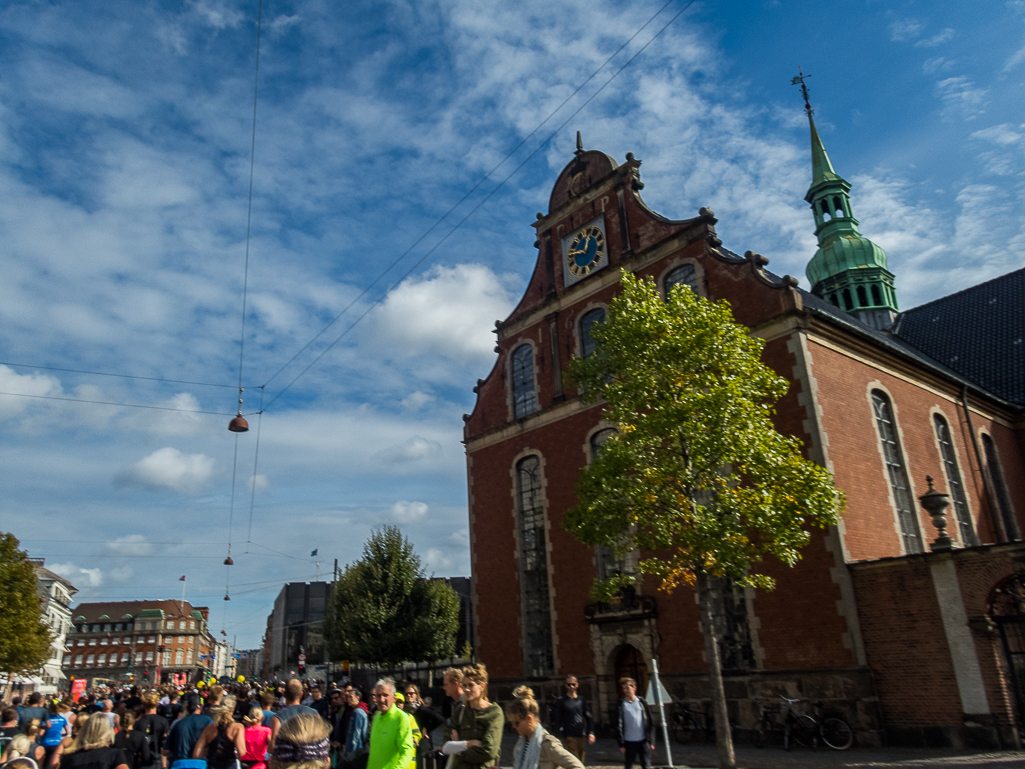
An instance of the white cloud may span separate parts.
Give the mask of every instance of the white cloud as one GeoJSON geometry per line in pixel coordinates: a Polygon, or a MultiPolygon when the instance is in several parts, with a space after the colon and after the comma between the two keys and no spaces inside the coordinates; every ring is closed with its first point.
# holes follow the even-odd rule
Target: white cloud
{"type": "Polygon", "coordinates": [[[937,92],[944,105],[944,112],[949,116],[957,112],[967,119],[973,119],[984,112],[984,105],[988,91],[984,88],[977,87],[974,82],[965,77],[950,77],[937,82],[937,92]]]}
{"type": "Polygon", "coordinates": [[[145,536],[137,534],[120,537],[111,542],[107,543],[107,548],[116,553],[128,555],[147,555],[153,552],[153,546],[147,542],[145,536]]]}
{"type": "Polygon", "coordinates": [[[250,492],[262,490],[269,488],[269,482],[268,477],[264,474],[259,474],[250,477],[248,483],[248,488],[250,492]]]}
{"type": "Polygon", "coordinates": [[[920,34],[922,29],[922,25],[918,20],[910,19],[902,19],[893,21],[890,25],[890,40],[896,42],[905,42],[917,38],[920,34]]]}
{"type": "Polygon", "coordinates": [[[945,28],[932,37],[915,42],[915,47],[934,47],[951,40],[955,34],[955,30],[951,28],[945,28]]]}
{"type": "Polygon", "coordinates": [[[505,318],[514,306],[508,278],[502,278],[488,267],[480,264],[460,264],[452,266],[436,266],[423,275],[409,278],[394,289],[374,315],[377,338],[393,353],[408,356],[439,355],[456,362],[491,360],[496,339],[491,331],[495,320],[505,318]]]}
{"type": "Polygon", "coordinates": [[[423,520],[427,516],[429,508],[427,504],[421,502],[411,501],[398,501],[391,506],[391,516],[394,521],[405,524],[423,520]]]}
{"type": "Polygon", "coordinates": [[[435,396],[418,391],[415,391],[400,402],[401,407],[409,411],[417,411],[427,404],[436,400],[435,396]]]}
{"type": "Polygon", "coordinates": [[[455,558],[447,555],[441,550],[437,548],[431,548],[427,550],[424,560],[428,572],[446,571],[451,569],[455,564],[455,558]]]}
{"type": "Polygon", "coordinates": [[[924,74],[934,74],[941,71],[948,71],[956,65],[956,61],[943,57],[936,57],[925,60],[922,68],[924,74]]]}
{"type": "Polygon", "coordinates": [[[469,533],[468,528],[463,528],[452,533],[449,537],[449,542],[456,545],[464,547],[469,546],[469,533]]]}
{"type": "Polygon", "coordinates": [[[115,477],[115,486],[134,486],[152,490],[164,488],[188,494],[197,493],[208,484],[214,472],[214,459],[203,454],[185,454],[173,447],[165,447],[155,451],[115,477]]]}
{"type": "Polygon", "coordinates": [[[80,589],[84,587],[97,587],[103,585],[103,573],[101,569],[97,568],[91,569],[82,568],[70,562],[69,563],[47,564],[47,568],[59,575],[67,579],[76,587],[80,589]]]}
{"type": "Polygon", "coordinates": [[[404,443],[390,447],[381,452],[380,456],[387,461],[398,464],[421,461],[438,455],[442,453],[442,447],[439,442],[416,435],[404,443]]]}
{"type": "Polygon", "coordinates": [[[0,392],[12,394],[10,395],[0,395],[0,418],[22,414],[33,402],[40,403],[38,399],[27,397],[16,397],[17,395],[38,396],[49,396],[54,397],[64,395],[59,381],[55,376],[37,373],[20,374],[6,365],[0,365],[0,392]]]}
{"type": "Polygon", "coordinates": [[[1017,126],[1013,126],[1010,124],[1005,123],[999,125],[973,132],[972,137],[1004,146],[1012,145],[1021,142],[1025,136],[1025,125],[1017,126]]]}

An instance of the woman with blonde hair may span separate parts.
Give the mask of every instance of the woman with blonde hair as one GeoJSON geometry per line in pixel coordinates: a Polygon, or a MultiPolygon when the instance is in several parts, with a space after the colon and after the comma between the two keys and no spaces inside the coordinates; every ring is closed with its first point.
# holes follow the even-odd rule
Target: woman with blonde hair
{"type": "Polygon", "coordinates": [[[561,742],[542,727],[539,721],[539,707],[530,688],[525,686],[520,686],[513,693],[514,699],[506,705],[505,712],[511,724],[518,734],[519,738],[514,749],[514,769],[554,769],[558,767],[565,769],[583,769],[583,765],[578,758],[565,749],[561,742]]]}
{"type": "Polygon", "coordinates": [[[293,717],[282,724],[275,741],[269,769],[327,769],[330,765],[330,744],[329,737],[331,726],[320,715],[302,713],[293,717]]]}
{"type": "Polygon", "coordinates": [[[262,708],[254,704],[243,718],[245,751],[240,759],[243,769],[267,769],[266,756],[272,730],[262,724],[264,714],[262,708]]]}
{"type": "Polygon", "coordinates": [[[46,750],[36,743],[34,739],[24,734],[18,734],[9,742],[0,762],[6,763],[17,760],[30,760],[35,767],[41,765],[46,750]]]}
{"type": "Polygon", "coordinates": [[[451,740],[443,746],[442,751],[453,756],[448,769],[478,769],[497,765],[500,756],[503,720],[501,707],[487,700],[488,675],[484,664],[463,667],[462,689],[465,697],[465,705],[454,709],[449,723],[451,727],[451,740]]]}
{"type": "Polygon", "coordinates": [[[209,769],[237,769],[239,758],[246,753],[244,730],[242,724],[235,722],[233,716],[236,700],[232,694],[223,697],[220,705],[209,709],[209,714],[214,722],[206,726],[200,736],[192,752],[192,759],[206,758],[209,769]]]}
{"type": "Polygon", "coordinates": [[[71,746],[64,751],[59,760],[61,769],[129,769],[123,750],[112,747],[114,736],[114,730],[108,719],[99,714],[91,717],[80,728],[71,746]]]}
{"type": "Polygon", "coordinates": [[[72,724],[72,731],[71,735],[64,738],[50,757],[47,765],[48,769],[56,769],[60,764],[61,756],[70,749],[82,728],[88,721],[91,713],[85,712],[78,713],[72,724]]]}

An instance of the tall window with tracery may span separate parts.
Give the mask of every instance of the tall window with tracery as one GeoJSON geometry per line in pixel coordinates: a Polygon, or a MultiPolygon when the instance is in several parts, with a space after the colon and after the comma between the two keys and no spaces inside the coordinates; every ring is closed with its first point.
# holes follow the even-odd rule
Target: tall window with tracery
{"type": "Polygon", "coordinates": [[[553,671],[553,655],[546,539],[540,459],[536,456],[527,456],[516,465],[521,562],[522,611],[526,645],[525,654],[525,676],[547,676],[553,671]]]}
{"type": "Polygon", "coordinates": [[[747,670],[755,668],[755,663],[747,605],[746,590],[728,577],[719,577],[710,579],[710,588],[718,594],[713,604],[716,608],[715,622],[718,626],[716,634],[719,640],[721,664],[723,670],[747,670]]]}
{"type": "Polygon", "coordinates": [[[584,359],[588,358],[595,350],[597,343],[591,336],[591,329],[595,324],[603,322],[605,317],[605,311],[601,308],[597,308],[589,311],[582,316],[580,323],[581,354],[584,359]]]}
{"type": "MultiPolygon", "coordinates": [[[[598,578],[604,580],[620,574],[628,573],[627,559],[616,554],[615,548],[603,545],[597,545],[596,554],[598,578]]],[[[607,428],[595,432],[590,439],[590,452],[592,461],[596,458],[608,439],[616,434],[616,428],[607,428]]]]}
{"type": "Polygon", "coordinates": [[[1010,495],[1008,490],[995,444],[990,435],[983,433],[982,440],[987,469],[996,497],[996,504],[1009,539],[1014,540],[1021,539],[1020,531],[1011,506],[1010,495]]]}
{"type": "Polygon", "coordinates": [[[906,468],[890,401],[886,395],[877,389],[871,393],[875,419],[896,509],[905,552],[910,553],[919,553],[923,550],[906,468]]]}
{"type": "Polygon", "coordinates": [[[967,498],[957,462],[949,426],[942,416],[937,413],[934,417],[934,425],[939,446],[943,465],[962,543],[968,546],[976,543],[975,536],[968,507],[967,498]]]}
{"type": "Polygon", "coordinates": [[[514,417],[520,419],[538,410],[538,404],[535,390],[534,375],[533,348],[528,344],[524,344],[514,350],[512,354],[512,390],[514,417]]]}
{"type": "Polygon", "coordinates": [[[696,294],[698,293],[697,276],[695,265],[690,264],[684,264],[670,271],[664,280],[664,296],[668,301],[672,287],[679,284],[687,285],[696,294]]]}

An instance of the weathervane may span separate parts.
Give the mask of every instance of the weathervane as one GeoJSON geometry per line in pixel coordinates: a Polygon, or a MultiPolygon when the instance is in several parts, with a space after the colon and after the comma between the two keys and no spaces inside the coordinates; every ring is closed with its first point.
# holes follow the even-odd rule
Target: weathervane
{"type": "Polygon", "coordinates": [[[808,90],[804,79],[812,75],[805,75],[799,64],[799,74],[793,77],[791,83],[793,85],[800,85],[805,104],[805,112],[810,115],[813,111],[810,103],[808,90]]]}

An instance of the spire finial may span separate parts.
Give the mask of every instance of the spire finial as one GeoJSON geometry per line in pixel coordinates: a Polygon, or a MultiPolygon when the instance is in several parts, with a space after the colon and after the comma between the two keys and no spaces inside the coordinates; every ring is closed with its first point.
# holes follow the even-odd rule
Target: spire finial
{"type": "Polygon", "coordinates": [[[578,157],[584,153],[582,142],[581,132],[578,130],[576,133],[576,149],[574,154],[578,157]]]}
{"type": "Polygon", "coordinates": [[[809,99],[809,93],[805,81],[806,78],[812,76],[804,74],[800,65],[799,66],[799,74],[793,77],[791,83],[793,85],[800,85],[805,104],[805,110],[807,114],[811,115],[813,111],[809,99]]]}

